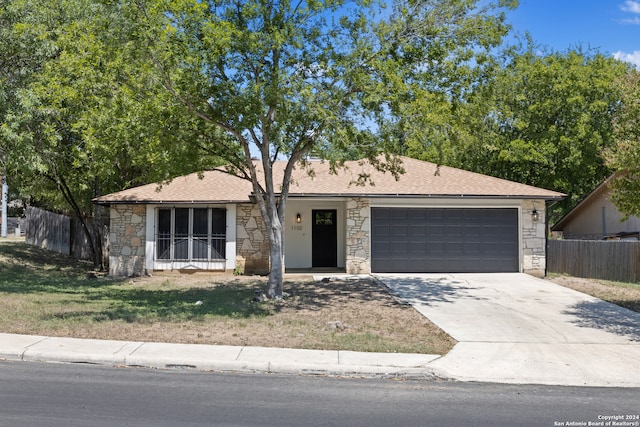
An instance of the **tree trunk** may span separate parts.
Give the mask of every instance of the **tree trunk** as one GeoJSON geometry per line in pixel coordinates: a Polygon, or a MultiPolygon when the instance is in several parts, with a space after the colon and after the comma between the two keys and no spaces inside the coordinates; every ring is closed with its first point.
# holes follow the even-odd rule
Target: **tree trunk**
{"type": "MultiPolygon", "coordinates": [[[[93,235],[95,236],[94,247],[96,252],[94,258],[94,265],[98,266],[100,271],[105,271],[104,244],[104,227],[102,215],[102,206],[98,204],[94,204],[94,220],[92,224],[93,228],[93,235]]],[[[102,196],[100,189],[99,181],[94,178],[94,198],[97,197],[102,196]]]]}
{"type": "Polygon", "coordinates": [[[284,255],[283,234],[282,225],[278,218],[274,218],[272,221],[272,225],[269,231],[270,255],[270,269],[269,278],[267,284],[267,297],[270,299],[277,298],[281,298],[283,293],[284,265],[284,255]]]}

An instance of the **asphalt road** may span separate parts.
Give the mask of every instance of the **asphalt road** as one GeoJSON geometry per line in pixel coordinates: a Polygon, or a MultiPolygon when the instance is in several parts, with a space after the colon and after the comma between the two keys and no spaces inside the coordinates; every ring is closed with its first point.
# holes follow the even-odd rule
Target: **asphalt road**
{"type": "Polygon", "coordinates": [[[640,420],[633,419],[640,414],[640,389],[594,388],[410,381],[394,380],[205,373],[189,371],[172,371],[80,365],[44,364],[29,362],[0,362],[0,426],[155,426],[537,426],[584,425],[601,421],[605,424],[607,415],[629,417],[630,425],[640,425],[640,420]]]}

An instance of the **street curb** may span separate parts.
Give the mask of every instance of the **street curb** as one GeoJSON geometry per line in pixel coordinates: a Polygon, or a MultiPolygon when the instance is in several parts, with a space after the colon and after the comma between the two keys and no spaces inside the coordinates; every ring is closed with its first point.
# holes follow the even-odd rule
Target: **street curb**
{"type": "Polygon", "coordinates": [[[449,380],[427,364],[441,356],[435,355],[367,353],[345,351],[334,351],[205,345],[193,344],[176,344],[83,339],[5,334],[0,333],[0,360],[32,362],[86,364],[119,367],[139,367],[153,369],[248,373],[265,373],[289,375],[307,375],[341,377],[417,379],[424,380],[449,380]]]}

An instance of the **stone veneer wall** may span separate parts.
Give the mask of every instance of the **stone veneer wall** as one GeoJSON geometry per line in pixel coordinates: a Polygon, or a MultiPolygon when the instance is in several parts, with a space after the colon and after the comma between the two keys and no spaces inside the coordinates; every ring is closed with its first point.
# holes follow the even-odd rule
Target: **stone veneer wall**
{"type": "Polygon", "coordinates": [[[236,253],[236,269],[245,274],[267,274],[269,271],[269,243],[265,225],[262,219],[258,206],[254,204],[238,204],[236,212],[236,253]]]}
{"type": "Polygon", "coordinates": [[[346,272],[350,274],[367,274],[371,272],[370,257],[370,206],[369,199],[365,198],[348,198],[346,204],[346,272]]]}
{"type": "Polygon", "coordinates": [[[112,205],[110,211],[110,237],[109,260],[109,273],[111,276],[122,277],[139,276],[145,273],[145,251],[146,229],[146,205],[112,205]]]}
{"type": "Polygon", "coordinates": [[[521,206],[522,219],[521,217],[523,245],[523,272],[538,276],[544,276],[546,268],[546,209],[545,202],[540,199],[535,201],[524,201],[521,206]],[[538,221],[533,221],[532,214],[534,207],[538,214],[538,221]]]}

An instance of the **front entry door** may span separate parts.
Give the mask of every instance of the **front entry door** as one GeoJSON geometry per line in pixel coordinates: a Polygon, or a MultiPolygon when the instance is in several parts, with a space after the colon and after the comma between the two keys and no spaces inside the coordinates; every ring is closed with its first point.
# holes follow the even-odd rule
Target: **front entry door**
{"type": "Polygon", "coordinates": [[[337,267],[337,210],[312,210],[312,267],[337,267]]]}

